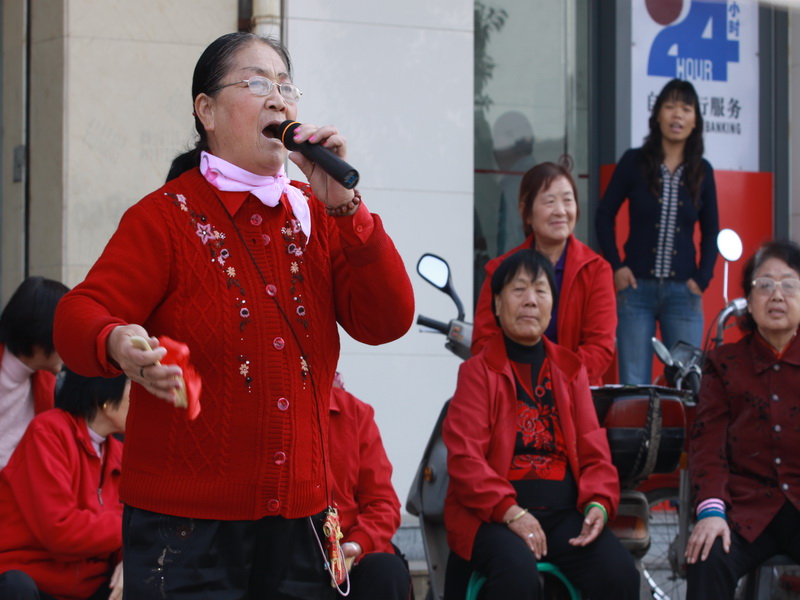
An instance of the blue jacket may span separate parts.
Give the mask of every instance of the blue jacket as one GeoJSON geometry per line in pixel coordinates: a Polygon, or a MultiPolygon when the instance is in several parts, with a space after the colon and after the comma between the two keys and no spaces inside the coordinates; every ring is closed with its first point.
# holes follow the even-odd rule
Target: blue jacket
{"type": "MultiPolygon", "coordinates": [[[[642,150],[638,148],[626,151],[617,165],[608,187],[599,204],[595,223],[599,243],[604,256],[615,271],[624,266],[629,266],[636,278],[654,278],[657,234],[661,210],[661,199],[652,193],[644,174],[644,162],[642,150]],[[624,247],[625,257],[623,262],[616,246],[615,217],[625,198],[629,198],[630,232],[624,247]]],[[[705,173],[701,187],[697,208],[688,188],[684,174],[680,184],[678,213],[675,225],[674,252],[671,269],[672,279],[679,281],[694,280],[703,291],[707,287],[712,277],[717,254],[716,237],[719,229],[716,191],[713,169],[707,161],[702,160],[705,173]],[[699,221],[701,234],[699,264],[696,256],[694,237],[695,224],[699,221]]]]}

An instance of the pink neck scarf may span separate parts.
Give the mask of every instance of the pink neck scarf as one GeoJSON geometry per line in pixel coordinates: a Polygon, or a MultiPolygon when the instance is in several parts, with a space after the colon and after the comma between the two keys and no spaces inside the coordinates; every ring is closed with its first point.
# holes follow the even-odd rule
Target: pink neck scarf
{"type": "Polygon", "coordinates": [[[265,206],[274,207],[279,203],[281,195],[285,192],[295,217],[299,221],[302,231],[310,239],[311,227],[310,210],[306,199],[302,191],[289,184],[283,166],[276,176],[262,176],[251,173],[207,152],[201,152],[200,171],[208,182],[221,191],[249,191],[259,199],[265,206]]]}

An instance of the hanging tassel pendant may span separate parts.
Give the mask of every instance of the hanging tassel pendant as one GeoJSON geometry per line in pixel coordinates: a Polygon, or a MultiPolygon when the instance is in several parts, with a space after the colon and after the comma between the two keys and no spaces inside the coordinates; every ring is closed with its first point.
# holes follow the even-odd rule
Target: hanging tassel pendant
{"type": "Polygon", "coordinates": [[[329,507],[326,513],[326,517],[322,528],[325,536],[325,544],[330,566],[330,571],[332,579],[331,586],[335,587],[341,584],[346,580],[347,572],[343,558],[340,541],[343,536],[341,529],[338,512],[337,508],[329,507]]]}

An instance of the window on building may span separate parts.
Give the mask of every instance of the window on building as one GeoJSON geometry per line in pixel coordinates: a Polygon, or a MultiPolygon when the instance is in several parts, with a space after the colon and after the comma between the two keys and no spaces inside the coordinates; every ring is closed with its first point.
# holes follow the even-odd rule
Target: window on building
{"type": "Polygon", "coordinates": [[[589,0],[476,0],[475,7],[475,131],[474,215],[475,301],[484,278],[483,267],[488,260],[515,247],[524,241],[522,222],[517,207],[520,180],[527,169],[542,161],[558,162],[568,155],[577,182],[581,215],[574,234],[583,241],[587,241],[588,160],[589,140],[588,122],[589,102],[588,54],[589,50],[589,0]]]}

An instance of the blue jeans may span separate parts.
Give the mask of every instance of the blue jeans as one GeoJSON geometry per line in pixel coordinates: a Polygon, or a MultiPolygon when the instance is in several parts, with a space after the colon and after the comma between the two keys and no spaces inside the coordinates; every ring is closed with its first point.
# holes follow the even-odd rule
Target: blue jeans
{"type": "Polygon", "coordinates": [[[703,326],[702,297],[691,292],[685,282],[672,280],[638,279],[636,289],[629,287],[617,293],[617,309],[618,315],[617,342],[619,369],[619,382],[623,384],[643,385],[652,383],[652,373],[653,351],[651,339],[655,334],[657,321],[660,327],[662,340],[669,350],[679,339],[696,347],[702,348],[703,326]]]}

